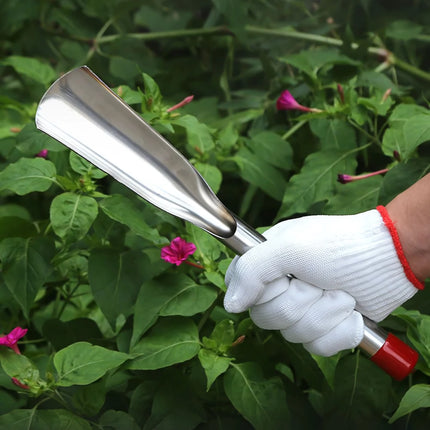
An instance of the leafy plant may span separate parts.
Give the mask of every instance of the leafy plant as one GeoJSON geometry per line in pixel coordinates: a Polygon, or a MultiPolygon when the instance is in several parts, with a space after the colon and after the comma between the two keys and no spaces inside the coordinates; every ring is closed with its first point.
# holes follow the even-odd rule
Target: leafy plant
{"type": "Polygon", "coordinates": [[[255,227],[266,227],[282,219],[309,214],[344,214],[360,212],[387,202],[430,170],[428,42],[426,25],[430,16],[428,2],[302,1],[224,0],[143,2],[83,0],[40,1],[1,1],[0,76],[2,91],[0,98],[0,333],[0,428],[112,429],[317,428],[426,428],[429,417],[429,293],[425,290],[382,323],[416,348],[421,356],[416,372],[406,381],[396,383],[357,351],[346,351],[328,359],[310,355],[299,345],[286,343],[278,334],[257,329],[246,314],[232,315],[223,310],[224,276],[234,254],[204,232],[154,208],[95,167],[34,127],[35,107],[48,86],[63,73],[85,62],[121,97],[186,156],[229,208],[255,227]],[[161,259],[161,250],[178,237],[196,246],[170,262],[161,259]],[[7,337],[17,326],[28,329],[24,337],[7,337]]]}

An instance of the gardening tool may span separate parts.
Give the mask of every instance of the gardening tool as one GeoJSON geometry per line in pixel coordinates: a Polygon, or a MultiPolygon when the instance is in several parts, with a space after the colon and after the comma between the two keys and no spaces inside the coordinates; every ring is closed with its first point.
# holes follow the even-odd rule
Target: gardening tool
{"type": "MultiPolygon", "coordinates": [[[[92,72],[88,67],[84,66],[66,73],[50,87],[41,100],[36,113],[36,127],[62,143],[160,209],[194,224],[211,234],[238,254],[242,254],[252,247],[264,241],[264,237],[243,222],[223,205],[202,177],[183,155],[176,150],[169,142],[146,123],[143,119],[92,72]]],[[[385,333],[373,322],[364,318],[365,326],[363,339],[359,347],[370,355],[372,361],[398,381],[412,372],[419,355],[394,335],[385,333]]]]}

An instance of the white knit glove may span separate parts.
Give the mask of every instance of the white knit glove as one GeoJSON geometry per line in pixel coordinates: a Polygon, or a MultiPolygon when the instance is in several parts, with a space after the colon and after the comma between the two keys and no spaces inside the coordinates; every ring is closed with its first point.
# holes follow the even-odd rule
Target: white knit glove
{"type": "Polygon", "coordinates": [[[380,205],[377,209],[355,215],[341,216],[312,216],[281,222],[264,233],[267,241],[253,248],[239,258],[234,259],[226,274],[227,291],[224,302],[227,312],[238,313],[250,308],[251,317],[258,326],[267,329],[279,329],[286,340],[302,343],[311,352],[321,355],[329,356],[341,350],[357,346],[363,338],[363,321],[360,313],[376,321],[380,321],[423,287],[410,268],[403,254],[398,236],[385,208],[380,205]],[[291,273],[296,279],[286,278],[291,273]]]}

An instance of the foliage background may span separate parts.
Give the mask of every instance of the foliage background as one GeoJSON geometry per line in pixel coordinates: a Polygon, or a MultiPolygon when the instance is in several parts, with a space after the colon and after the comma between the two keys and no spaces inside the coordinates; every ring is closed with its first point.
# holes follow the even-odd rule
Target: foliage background
{"type": "Polygon", "coordinates": [[[385,203],[429,170],[429,81],[430,6],[427,1],[373,1],[211,0],[112,1],[86,0],[2,0],[0,7],[0,262],[0,332],[7,333],[18,325],[30,329],[20,344],[21,356],[0,345],[0,428],[136,429],[329,428],[333,425],[374,429],[419,429],[428,427],[430,398],[430,344],[429,293],[425,290],[382,324],[415,346],[421,355],[417,371],[404,382],[393,381],[357,351],[347,351],[328,359],[309,355],[301,346],[284,342],[279,335],[254,328],[246,314],[230,315],[222,309],[223,276],[233,254],[203,232],[153,208],[77,156],[35,129],[34,118],[37,104],[49,84],[71,68],[86,64],[189,158],[227,206],[253,226],[266,227],[281,219],[308,214],[356,213],[385,203]],[[160,248],[178,235],[197,244],[195,257],[205,270],[187,266],[173,267],[159,259],[160,248]],[[325,110],[320,115],[276,111],[275,102],[282,90],[289,89],[301,104],[325,110]],[[388,174],[344,185],[336,181],[337,173],[356,174],[388,168],[388,174]],[[166,109],[193,93],[193,102],[170,114],[166,109]],[[27,390],[11,384],[12,376],[28,386],[27,390]],[[48,159],[34,158],[41,149],[48,149],[48,159]]]}

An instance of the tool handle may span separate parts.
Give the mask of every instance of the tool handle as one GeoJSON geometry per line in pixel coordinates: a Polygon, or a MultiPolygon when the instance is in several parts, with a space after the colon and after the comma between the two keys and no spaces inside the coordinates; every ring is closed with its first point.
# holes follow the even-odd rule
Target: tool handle
{"type": "MultiPolygon", "coordinates": [[[[359,347],[370,356],[371,360],[387,373],[395,379],[400,381],[412,372],[418,359],[418,353],[391,333],[387,333],[376,325],[376,323],[363,316],[364,324],[364,335],[359,347]]],[[[254,246],[267,240],[262,235],[235,216],[237,227],[234,235],[228,238],[218,238],[228,247],[234,251],[240,256],[254,246]]]]}

